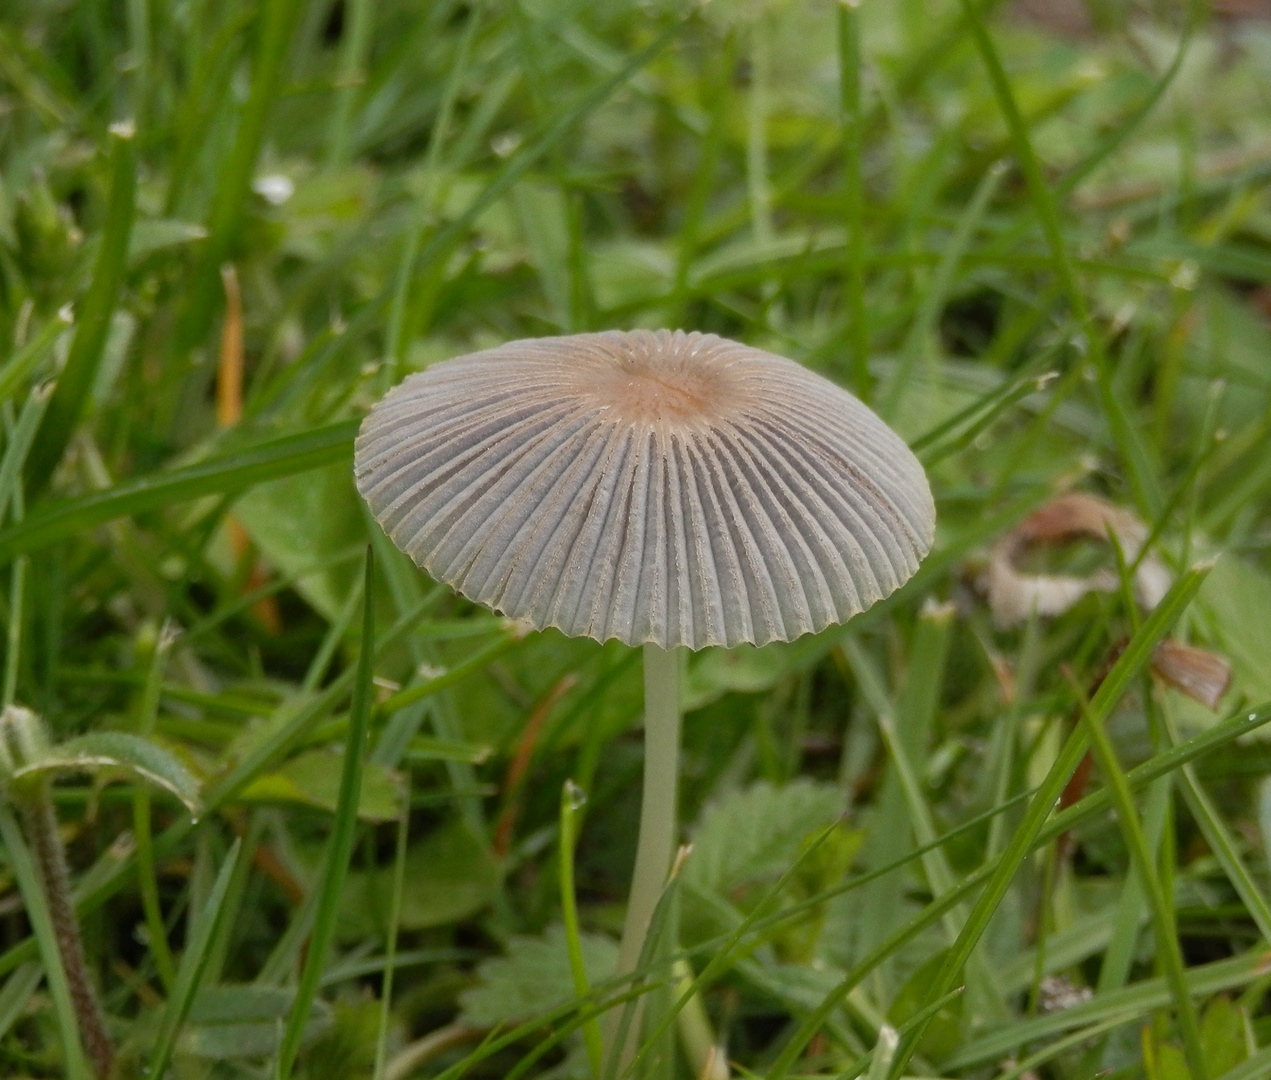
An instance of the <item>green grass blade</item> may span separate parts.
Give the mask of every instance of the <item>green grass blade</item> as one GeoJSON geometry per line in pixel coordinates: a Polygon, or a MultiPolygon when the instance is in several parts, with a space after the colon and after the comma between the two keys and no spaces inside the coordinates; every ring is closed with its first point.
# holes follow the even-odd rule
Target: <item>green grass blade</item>
{"type": "Polygon", "coordinates": [[[5,1038],[16,1022],[31,1009],[31,997],[39,986],[44,974],[41,964],[37,962],[31,962],[21,967],[11,975],[0,992],[0,1039],[5,1038]]]}
{"type": "MultiPolygon", "coordinates": [[[[794,862],[764,894],[751,911],[746,914],[728,935],[709,943],[712,954],[704,969],[686,984],[680,979],[676,986],[678,997],[650,1032],[649,1045],[656,1045],[680,1013],[697,996],[748,950],[747,935],[752,932],[760,933],[786,914],[764,917],[770,909],[778,905],[783,893],[801,869],[838,827],[837,823],[827,827],[803,848],[794,862]]],[[[643,1060],[643,1049],[632,1062],[633,1067],[643,1060]]],[[[681,953],[675,958],[687,961],[689,955],[681,953]]],[[[814,902],[824,902],[823,896],[814,902]]]]}
{"type": "Polygon", "coordinates": [[[1189,1067],[1196,1080],[1207,1080],[1208,1071],[1202,1046],[1199,1020],[1186,983],[1185,968],[1172,907],[1167,898],[1124,771],[1121,767],[1114,747],[1103,725],[1103,716],[1095,716],[1083,703],[1082,717],[1089,732],[1093,752],[1108,785],[1117,814],[1117,821],[1135,864],[1138,880],[1146,893],[1156,932],[1157,957],[1171,991],[1189,1067]]]}
{"type": "Polygon", "coordinates": [[[191,925],[187,942],[176,971],[172,989],[151,1054],[148,1075],[161,1080],[173,1053],[180,1028],[187,1015],[207,969],[218,927],[225,910],[224,901],[242,852],[241,841],[235,840],[220,869],[206,902],[191,925]]]}
{"type": "Polygon", "coordinates": [[[250,90],[238,116],[238,126],[230,152],[223,158],[207,223],[208,235],[203,255],[189,287],[189,301],[176,331],[176,346],[186,349],[198,343],[205,334],[220,292],[220,269],[223,262],[234,257],[245,217],[253,178],[270,115],[281,86],[283,72],[304,0],[268,0],[259,7],[257,47],[253,62],[250,90]]]}
{"type": "Polygon", "coordinates": [[[424,162],[426,185],[417,200],[415,219],[411,224],[398,266],[390,304],[386,339],[387,366],[386,381],[394,386],[398,380],[407,344],[406,328],[408,300],[419,251],[428,219],[434,212],[438,186],[436,179],[442,151],[448,137],[455,103],[467,71],[471,47],[481,20],[481,8],[475,7],[469,11],[467,23],[448,72],[436,121],[431,125],[428,147],[424,162]]]}
{"type": "MultiPolygon", "coordinates": [[[[1182,793],[1195,821],[1209,846],[1248,911],[1264,941],[1271,942],[1271,906],[1254,877],[1241,858],[1238,845],[1230,830],[1223,821],[1219,811],[1201,785],[1192,765],[1183,765],[1178,772],[1178,780],[1182,793]]],[[[1177,731],[1167,712],[1163,719],[1167,738],[1171,746],[1178,745],[1177,731]]]]}
{"type": "Polygon", "coordinates": [[[15,423],[7,434],[5,451],[0,463],[0,521],[4,520],[11,510],[13,519],[19,524],[25,515],[19,509],[23,501],[20,484],[24,464],[28,459],[42,419],[46,413],[50,397],[54,392],[54,383],[47,383],[31,391],[15,423]]]}
{"type": "Polygon", "coordinates": [[[974,39],[1010,133],[1012,144],[1049,249],[1056,274],[1063,287],[1094,367],[1106,420],[1116,442],[1139,503],[1153,517],[1159,511],[1161,499],[1155,470],[1147,459],[1146,448],[1119,395],[1114,389],[1102,339],[1090,320],[1089,309],[1071,258],[1055,198],[1046,182],[1023,116],[977,0],[961,0],[974,39]]]}
{"type": "MultiPolygon", "coordinates": [[[[972,1039],[941,1062],[942,1069],[950,1073],[986,1064],[996,1064],[1005,1056],[1014,1054],[1021,1045],[1035,1044],[1069,1032],[1116,1019],[1109,1026],[1139,1022],[1172,1003],[1173,991],[1164,977],[1156,976],[1094,997],[1067,1008],[1016,1023],[972,1039]]],[[[1254,983],[1266,975],[1266,952],[1259,947],[1235,957],[1192,967],[1186,974],[1187,993],[1196,998],[1203,998],[1254,983]]]]}
{"type": "Polygon", "coordinates": [[[886,418],[895,416],[909,387],[913,372],[930,351],[931,339],[955,281],[955,275],[964,256],[1007,172],[1005,164],[998,162],[991,166],[979,182],[965,210],[960,216],[953,234],[944,249],[934,277],[925,289],[917,312],[901,349],[899,361],[891,378],[881,412],[886,418]]]}
{"type": "MultiPolygon", "coordinates": [[[[1108,947],[1101,960],[1097,988],[1101,992],[1125,985],[1128,981],[1139,940],[1139,929],[1143,919],[1143,889],[1137,873],[1131,873],[1125,880],[1118,902],[1108,947]]],[[[1149,787],[1146,798],[1147,803],[1145,832],[1151,852],[1159,852],[1172,789],[1169,778],[1162,778],[1149,787]]]]}
{"type": "Polygon", "coordinates": [[[872,379],[869,367],[869,333],[865,300],[865,273],[863,151],[865,117],[862,110],[861,31],[858,4],[840,3],[837,8],[837,23],[841,111],[843,132],[844,216],[847,231],[845,287],[847,328],[854,391],[866,403],[871,397],[872,379]]]}
{"type": "Polygon", "coordinates": [[[883,1025],[879,1032],[876,1047],[871,1055],[868,1072],[868,1080],[884,1080],[890,1068],[899,1044],[900,1037],[898,1031],[889,1025],[883,1025]]]}
{"type": "Polygon", "coordinates": [[[1083,329],[1088,321],[1087,306],[1072,264],[1058,211],[1032,144],[1027,123],[1020,109],[998,52],[988,31],[982,0],[961,0],[969,31],[989,77],[1000,110],[1006,122],[1014,151],[1049,248],[1054,269],[1071,303],[1074,316],[1083,329]]]}
{"type": "Polygon", "coordinates": [[[1169,65],[1142,100],[1118,126],[1110,131],[1094,150],[1056,184],[1056,197],[1066,199],[1101,165],[1126,143],[1158,104],[1181,70],[1191,44],[1198,19],[1203,9],[1202,5],[1193,1],[1188,3],[1188,20],[1180,39],[1178,47],[1169,65]]]}
{"type": "MultiPolygon", "coordinates": [[[[966,925],[928,991],[927,1003],[948,992],[1001,902],[1009,886],[1068,781],[1086,751],[1087,739],[1079,728],[1068,739],[1033,800],[991,878],[973,908],[966,925]]],[[[1183,574],[1129,643],[1089,703],[1089,712],[1099,721],[1106,717],[1128,688],[1133,679],[1150,659],[1151,653],[1190,602],[1211,567],[1196,567],[1183,574]]],[[[903,1041],[891,1076],[899,1076],[923,1033],[921,1028],[903,1041]]]]}
{"type": "Polygon", "coordinates": [[[374,6],[371,0],[352,0],[344,9],[344,24],[337,73],[336,103],[329,136],[327,155],[328,166],[341,165],[348,160],[351,148],[353,115],[366,77],[365,68],[371,40],[374,20],[374,6]]]}
{"type": "Polygon", "coordinates": [[[29,342],[8,359],[0,370],[0,405],[10,400],[46,358],[63,333],[74,324],[72,309],[67,305],[45,323],[29,342]]]}
{"type": "MultiPolygon", "coordinates": [[[[138,882],[151,954],[166,991],[171,994],[176,978],[176,968],[169,945],[161,908],[153,850],[150,792],[144,785],[137,785],[133,795],[133,815],[135,846],[138,868],[138,882]]],[[[172,643],[172,637],[168,627],[156,631],[151,623],[148,633],[150,654],[135,720],[137,732],[146,738],[152,734],[156,718],[165,665],[172,643]]]]}
{"type": "Polygon", "coordinates": [[[506,192],[555,146],[579,121],[597,108],[667,48],[681,32],[687,20],[685,16],[663,30],[609,78],[598,84],[573,104],[563,109],[540,136],[513,153],[496,176],[464,210],[461,214],[434,235],[416,254],[412,276],[422,267],[437,262],[447,253],[454,242],[466,233],[474,221],[506,192]]]}
{"type": "Polygon", "coordinates": [[[47,484],[79,422],[98,370],[123,281],[134,214],[136,182],[135,132],[132,123],[120,123],[110,128],[110,185],[105,225],[90,285],[78,309],[74,335],[41,431],[32,449],[27,470],[27,488],[31,497],[38,495],[47,484]]]}
{"type": "Polygon", "coordinates": [[[515,646],[520,639],[515,631],[504,631],[493,641],[444,673],[423,680],[392,695],[376,706],[375,711],[379,716],[390,716],[399,710],[442,691],[488,665],[515,646]]]}
{"type": "Polygon", "coordinates": [[[384,958],[381,991],[381,1003],[373,1080],[384,1080],[388,1059],[388,1042],[391,1023],[392,994],[396,968],[404,958],[399,956],[397,951],[402,902],[405,886],[411,803],[410,794],[410,774],[406,773],[402,800],[402,806],[397,828],[391,893],[388,917],[386,950],[384,958]]]}
{"type": "Polygon", "coordinates": [[[84,532],[114,519],[164,508],[176,503],[204,496],[237,491],[262,482],[326,466],[350,458],[357,421],[347,421],[260,443],[253,447],[212,457],[197,463],[125,481],[105,490],[52,503],[26,516],[23,522],[0,532],[0,562],[84,532]]]}
{"type": "MultiPolygon", "coordinates": [[[[580,1000],[589,997],[590,987],[583,959],[574,882],[574,853],[577,837],[578,811],[585,802],[585,793],[570,781],[566,781],[561,798],[558,870],[563,918],[568,946],[570,967],[576,995],[580,1000]]],[[[599,1078],[603,1067],[604,1048],[599,1023],[594,1020],[584,1026],[584,1037],[589,1063],[593,1077],[599,1078]]]]}
{"type": "Polygon", "coordinates": [[[64,1056],[63,1064],[68,1080],[90,1080],[91,1074],[82,1049],[75,1009],[39,873],[16,819],[7,805],[0,805],[0,838],[4,843],[10,866],[17,883],[44,969],[45,977],[52,1000],[64,1056]]]}
{"type": "Polygon", "coordinates": [[[278,1054],[278,1076],[283,1080],[290,1077],[334,936],[341,895],[356,832],[358,803],[372,707],[374,652],[373,556],[368,546],[363,591],[364,601],[362,639],[353,693],[340,787],[333,826],[318,892],[319,900],[304,966],[278,1054]]]}
{"type": "MultiPolygon", "coordinates": [[[[0,523],[10,511],[14,522],[20,524],[24,517],[24,494],[20,481],[22,470],[52,390],[52,383],[31,390],[16,423],[9,425],[10,411],[7,405],[3,406],[5,415],[7,443],[3,458],[0,462],[0,523]]],[[[3,688],[0,694],[0,705],[7,707],[16,701],[23,646],[23,635],[27,611],[26,597],[27,593],[28,558],[24,556],[15,559],[11,567],[6,636],[7,645],[3,673],[3,688]]]]}

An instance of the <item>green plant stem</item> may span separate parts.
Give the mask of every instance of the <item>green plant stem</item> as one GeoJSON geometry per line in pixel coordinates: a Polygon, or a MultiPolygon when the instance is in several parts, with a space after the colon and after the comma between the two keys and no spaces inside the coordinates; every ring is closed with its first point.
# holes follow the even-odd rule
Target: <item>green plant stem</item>
{"type": "Polygon", "coordinates": [[[746,162],[748,193],[754,238],[762,245],[772,240],[774,232],[772,213],[772,196],[768,174],[768,151],[767,128],[772,60],[771,27],[766,18],[760,17],[751,28],[751,80],[747,113],[748,125],[746,162]]]}
{"type": "Polygon", "coordinates": [[[187,1015],[212,959],[217,933],[227,915],[226,897],[238,872],[243,849],[241,840],[236,839],[228,852],[203,908],[191,918],[186,945],[151,1054],[148,1075],[155,1080],[161,1080],[174,1049],[178,1032],[187,1015]]]}
{"type": "Polygon", "coordinates": [[[401,919],[402,898],[404,893],[410,817],[410,775],[407,771],[404,778],[401,813],[398,821],[390,908],[388,918],[386,947],[381,990],[381,1004],[376,1044],[376,1056],[373,1075],[374,1080],[385,1080],[388,1063],[388,1049],[394,976],[397,958],[398,932],[401,919]]]}
{"type": "Polygon", "coordinates": [[[729,1080],[729,1067],[725,1050],[718,1040],[701,997],[693,990],[694,972],[686,959],[680,958],[673,963],[673,972],[675,977],[674,994],[677,1006],[682,999],[677,1018],[680,1037],[693,1074],[699,1080],[729,1080]]]}
{"type": "MultiPolygon", "coordinates": [[[[651,920],[669,873],[675,842],[680,726],[679,664],[677,652],[646,643],[643,650],[645,703],[645,755],[641,817],[635,866],[618,960],[618,975],[627,975],[636,970],[651,920]]],[[[640,1024],[631,1024],[632,1037],[623,1048],[623,1064],[633,1052],[640,1024]]]]}
{"type": "Polygon", "coordinates": [[[351,131],[354,110],[366,79],[365,64],[369,49],[373,20],[373,8],[371,0],[353,0],[344,6],[344,16],[347,21],[342,37],[337,76],[336,104],[327,153],[327,166],[343,165],[349,160],[352,143],[351,131]]]}
{"type": "Polygon", "coordinates": [[[328,952],[334,940],[340,898],[355,839],[364,760],[367,750],[369,723],[372,710],[372,682],[374,658],[373,557],[368,546],[363,591],[364,602],[361,650],[356,670],[340,786],[333,829],[317,894],[319,898],[307,954],[279,1052],[277,1076],[282,1080],[290,1078],[314,999],[317,994],[328,952]]]}
{"type": "Polygon", "coordinates": [[[7,630],[7,649],[4,668],[2,700],[0,704],[6,707],[15,702],[20,663],[23,618],[25,607],[25,585],[28,562],[28,555],[16,558],[11,567],[9,601],[10,609],[7,630]]]}
{"type": "Polygon", "coordinates": [[[841,2],[838,6],[838,38],[841,104],[844,150],[844,186],[847,263],[845,277],[846,311],[854,388],[858,397],[868,402],[873,387],[869,369],[867,312],[864,300],[864,204],[862,167],[864,118],[862,109],[860,31],[859,3],[841,2]]]}
{"type": "Polygon", "coordinates": [[[1172,908],[1156,870],[1154,853],[1148,842],[1134,802],[1130,787],[1102,721],[1083,701],[1082,717],[1090,736],[1092,750],[1109,787],[1121,829],[1138,872],[1137,879],[1148,900],[1156,930],[1158,959],[1174,999],[1188,1067],[1194,1080],[1207,1080],[1209,1074],[1204,1055],[1199,1021],[1186,980],[1185,967],[1172,908]]]}
{"type": "MultiPolygon", "coordinates": [[[[1028,125],[1020,109],[1004,67],[986,25],[986,16],[990,6],[979,0],[961,0],[969,32],[983,63],[1009,131],[1013,148],[1050,251],[1055,272],[1070,301],[1073,316],[1083,332],[1090,322],[1088,308],[1069,255],[1058,210],[1029,136],[1028,125]]],[[[1089,346],[1093,349],[1099,344],[1092,339],[1089,346]]]]}
{"type": "Polygon", "coordinates": [[[151,819],[151,803],[148,791],[138,788],[133,794],[133,820],[138,869],[138,884],[151,954],[164,989],[170,992],[175,981],[176,967],[167,939],[167,930],[163,920],[156,876],[151,819]]]}
{"type": "MultiPolygon", "coordinates": [[[[578,813],[585,802],[585,792],[568,779],[562,790],[560,813],[559,878],[563,918],[566,934],[571,972],[576,996],[581,1000],[589,997],[590,988],[582,953],[574,880],[574,856],[578,826],[578,813]]],[[[603,1041],[598,1022],[593,1018],[584,1025],[583,1031],[589,1063],[593,1077],[600,1077],[604,1058],[603,1041]]]]}
{"type": "Polygon", "coordinates": [[[39,788],[25,795],[20,803],[24,827],[36,861],[52,928],[62,960],[81,1036],[99,1078],[109,1077],[115,1051],[105,1028],[105,1017],[92,983],[74,911],[68,868],[47,783],[42,783],[39,788]]]}
{"type": "Polygon", "coordinates": [[[211,320],[220,290],[220,267],[233,256],[247,214],[252,178],[262,147],[265,131],[282,83],[284,67],[303,7],[301,0],[268,0],[259,7],[256,53],[254,57],[250,92],[242,107],[233,146],[223,159],[207,224],[208,233],[202,259],[189,286],[189,302],[175,331],[177,346],[188,348],[200,344],[211,320]]]}
{"type": "MultiPolygon", "coordinates": [[[[133,812],[138,870],[138,884],[152,957],[157,971],[167,993],[171,994],[176,978],[176,965],[169,945],[160,902],[153,847],[150,792],[139,785],[133,793],[133,812]]],[[[168,632],[154,628],[152,623],[147,632],[139,637],[139,650],[150,649],[143,686],[137,708],[136,724],[138,734],[148,737],[152,734],[156,720],[165,664],[172,640],[168,632]]]]}
{"type": "Polygon", "coordinates": [[[481,20],[481,8],[475,7],[471,10],[447,77],[436,119],[430,129],[428,146],[424,161],[424,187],[417,197],[414,218],[407,232],[392,291],[386,335],[386,383],[394,386],[399,379],[408,343],[408,311],[412,282],[416,273],[418,256],[439,192],[438,176],[442,149],[448,140],[454,109],[468,66],[472,43],[481,20]]]}

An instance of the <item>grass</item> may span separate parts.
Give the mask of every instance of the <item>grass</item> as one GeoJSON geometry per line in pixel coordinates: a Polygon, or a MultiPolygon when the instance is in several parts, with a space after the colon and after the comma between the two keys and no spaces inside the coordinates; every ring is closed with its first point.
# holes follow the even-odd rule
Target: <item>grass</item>
{"type": "MultiPolygon", "coordinates": [[[[28,761],[52,786],[89,968],[115,1044],[115,1074],[203,1078],[593,1077],[612,1006],[655,996],[632,1073],[672,1080],[727,1066],[735,1077],[1249,1078],[1263,1074],[1270,1051],[1271,824],[1271,466],[1271,135],[1261,71],[1271,25],[1257,18],[1123,0],[1088,5],[1077,33],[1003,3],[582,5],[335,0],[74,4],[11,3],[0,17],[0,544],[5,697],[42,715],[52,743],[28,761]],[[797,358],[865,397],[918,449],[940,510],[936,548],[911,583],[848,625],[786,645],[694,655],[685,676],[684,837],[694,843],[659,911],[638,986],[612,977],[640,788],[641,677],[628,649],[515,630],[425,580],[370,522],[350,483],[351,444],[360,415],[407,371],[519,336],[662,324],[717,332],[797,358]],[[991,552],[1026,516],[1071,489],[1096,495],[1136,515],[1173,586],[1150,612],[1127,585],[1015,627],[994,622],[985,591],[991,552]],[[1153,645],[1166,635],[1228,661],[1232,684],[1212,712],[1152,674],[1153,645]]],[[[0,811],[0,1076],[91,1076],[36,857],[7,788],[0,811]]],[[[1148,557],[1091,545],[1114,578],[1148,557]]]]}

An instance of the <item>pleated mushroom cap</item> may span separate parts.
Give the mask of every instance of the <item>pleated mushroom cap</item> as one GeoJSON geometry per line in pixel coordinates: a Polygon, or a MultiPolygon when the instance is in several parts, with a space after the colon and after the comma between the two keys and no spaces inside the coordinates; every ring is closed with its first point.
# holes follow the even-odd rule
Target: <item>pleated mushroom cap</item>
{"type": "Polygon", "coordinates": [[[711,334],[637,330],[522,340],[439,363],[405,380],[374,407],[362,424],[355,451],[356,485],[390,538],[430,575],[477,602],[541,629],[554,626],[569,635],[694,648],[787,640],[845,621],[896,589],[913,574],[933,541],[935,509],[923,468],[901,439],[856,397],[789,360],[711,334]]]}

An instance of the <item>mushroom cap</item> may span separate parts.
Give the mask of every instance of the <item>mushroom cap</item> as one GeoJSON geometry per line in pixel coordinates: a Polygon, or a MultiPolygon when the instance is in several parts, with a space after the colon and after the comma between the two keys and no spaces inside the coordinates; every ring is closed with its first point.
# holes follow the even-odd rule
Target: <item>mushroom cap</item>
{"type": "Polygon", "coordinates": [[[371,410],[361,427],[355,450],[355,483],[384,530],[422,569],[477,602],[541,629],[551,625],[570,635],[695,648],[787,640],[845,621],[895,590],[912,575],[933,541],[935,510],[923,468],[904,442],[856,397],[788,359],[710,334],[635,330],[522,340],[441,362],[404,380],[371,410]]]}

